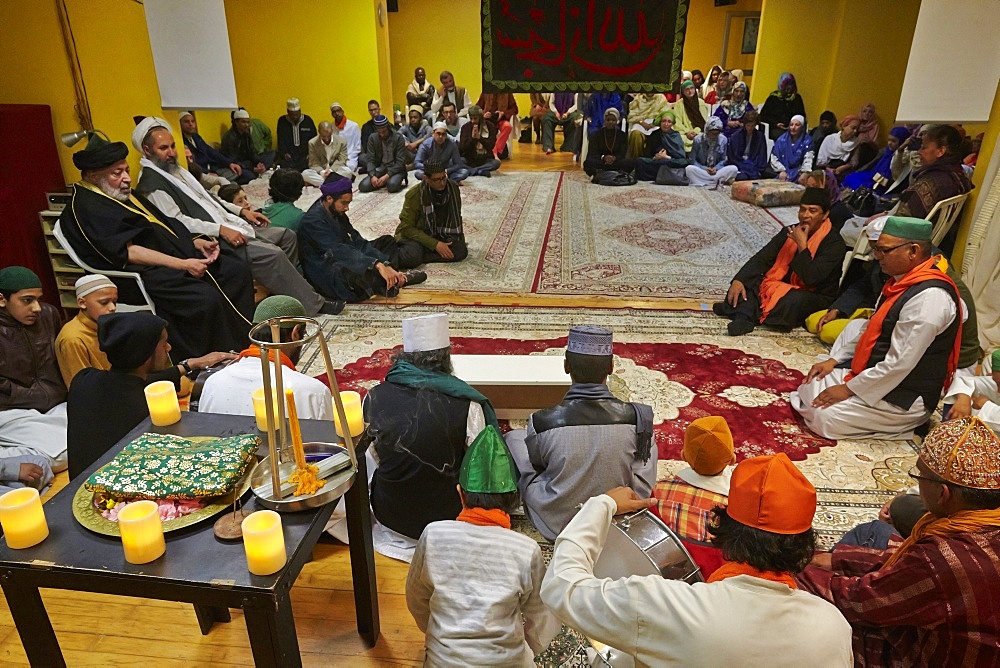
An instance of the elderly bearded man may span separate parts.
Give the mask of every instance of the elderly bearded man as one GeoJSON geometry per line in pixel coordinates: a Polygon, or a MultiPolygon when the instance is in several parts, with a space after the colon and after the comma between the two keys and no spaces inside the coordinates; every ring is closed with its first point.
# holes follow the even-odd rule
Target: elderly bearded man
{"type": "Polygon", "coordinates": [[[851,320],[838,337],[825,360],[813,365],[805,381],[790,397],[791,404],[812,431],[829,439],[858,438],[909,439],[914,429],[923,424],[938,404],[944,387],[949,385],[957,367],[961,348],[961,332],[964,309],[957,287],[944,271],[940,255],[932,256],[930,240],[932,224],[927,220],[890,216],[873,248],[874,258],[889,277],[870,320],[851,320]]]}
{"type": "Polygon", "coordinates": [[[209,192],[188,172],[179,167],[171,129],[163,119],[148,117],[139,122],[132,135],[132,143],[143,155],[136,191],[145,196],[164,213],[182,223],[192,233],[220,237],[233,252],[248,259],[253,277],[271,293],[289,295],[299,300],[311,316],[320,313],[335,315],[343,309],[343,303],[325,301],[296,270],[298,247],[295,233],[287,228],[269,227],[269,220],[260,213],[225,202],[209,192]]]}
{"type": "MultiPolygon", "coordinates": [[[[126,146],[123,142],[110,143],[95,135],[90,139],[87,148],[74,154],[74,164],[81,170],[82,178],[74,188],[72,199],[60,218],[60,225],[69,243],[85,263],[99,270],[126,270],[140,273],[160,315],[166,320],[173,347],[180,359],[199,356],[214,350],[241,349],[249,330],[253,307],[253,291],[249,265],[235,256],[221,253],[218,241],[201,236],[194,236],[179,222],[165,215],[144,197],[132,193],[126,146]]],[[[123,301],[142,300],[133,281],[119,278],[116,283],[123,301]]]]}
{"type": "Polygon", "coordinates": [[[333,172],[349,178],[353,176],[351,169],[347,167],[348,159],[348,149],[347,142],[339,135],[334,134],[332,122],[324,121],[319,124],[318,135],[309,141],[308,152],[308,168],[302,172],[303,179],[308,183],[317,187],[321,186],[326,179],[333,172]]]}
{"type": "Polygon", "coordinates": [[[994,666],[1000,663],[1000,489],[1000,438],[975,416],[942,423],[927,435],[910,475],[917,481],[920,496],[929,511],[915,525],[910,535],[893,553],[839,544],[831,553],[818,554],[797,579],[801,587],[833,603],[853,627],[856,665],[883,666],[994,666]]]}

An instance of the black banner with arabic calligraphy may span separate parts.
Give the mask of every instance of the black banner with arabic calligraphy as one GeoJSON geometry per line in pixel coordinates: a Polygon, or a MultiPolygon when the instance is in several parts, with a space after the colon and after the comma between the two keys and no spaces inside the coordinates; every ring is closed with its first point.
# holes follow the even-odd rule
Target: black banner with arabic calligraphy
{"type": "Polygon", "coordinates": [[[483,91],[488,92],[554,92],[558,91],[675,92],[679,90],[683,46],[689,0],[482,0],[483,62],[483,91]]]}

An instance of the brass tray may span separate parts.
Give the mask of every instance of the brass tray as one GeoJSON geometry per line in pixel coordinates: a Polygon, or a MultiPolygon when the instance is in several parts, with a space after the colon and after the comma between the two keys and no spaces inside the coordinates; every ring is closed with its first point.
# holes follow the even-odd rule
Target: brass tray
{"type": "MultiPolygon", "coordinates": [[[[72,504],[73,516],[84,527],[96,533],[108,536],[120,537],[119,523],[104,518],[94,506],[94,492],[90,491],[81,482],[74,496],[72,504]]],[[[231,507],[233,503],[233,494],[222,497],[215,497],[202,508],[194,512],[175,519],[163,521],[162,524],[164,533],[178,530],[193,525],[210,518],[231,507]]],[[[251,463],[246,472],[237,484],[237,495],[242,497],[250,487],[251,474],[255,465],[251,463]]]]}

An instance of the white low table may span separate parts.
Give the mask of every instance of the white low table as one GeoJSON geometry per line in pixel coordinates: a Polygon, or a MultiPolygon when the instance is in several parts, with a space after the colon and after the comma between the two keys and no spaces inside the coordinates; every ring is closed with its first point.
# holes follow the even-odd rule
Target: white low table
{"type": "Polygon", "coordinates": [[[561,401],[571,385],[571,380],[564,370],[564,357],[551,355],[451,355],[455,375],[489,398],[499,419],[526,419],[533,411],[554,406],[561,401]]]}

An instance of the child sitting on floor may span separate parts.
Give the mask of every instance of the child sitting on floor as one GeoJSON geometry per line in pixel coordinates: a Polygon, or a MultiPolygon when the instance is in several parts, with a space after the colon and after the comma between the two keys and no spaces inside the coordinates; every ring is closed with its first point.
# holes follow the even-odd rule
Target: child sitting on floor
{"type": "Polygon", "coordinates": [[[433,522],[423,530],[413,556],[406,584],[407,605],[419,628],[425,633],[426,663],[430,665],[533,665],[533,655],[545,649],[561,625],[541,601],[539,592],[545,570],[540,548],[533,539],[510,530],[510,512],[520,504],[516,483],[517,470],[502,437],[494,427],[488,425],[467,449],[460,471],[458,490],[464,507],[457,519],[433,522]]]}

